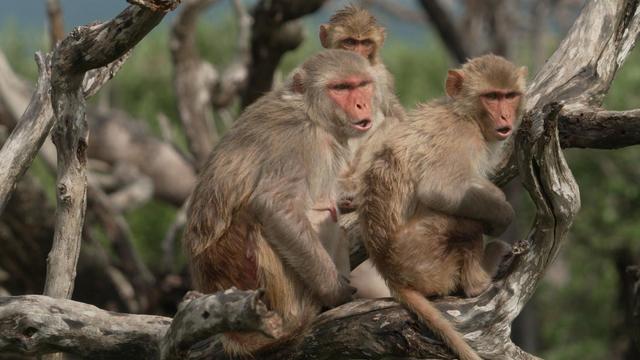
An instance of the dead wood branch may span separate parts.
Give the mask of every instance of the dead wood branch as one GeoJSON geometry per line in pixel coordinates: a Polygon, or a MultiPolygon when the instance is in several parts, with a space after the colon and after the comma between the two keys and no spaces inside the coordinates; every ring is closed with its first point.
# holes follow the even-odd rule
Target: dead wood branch
{"type": "Polygon", "coordinates": [[[559,125],[560,139],[562,147],[610,149],[615,149],[640,144],[640,110],[616,111],[595,110],[591,108],[587,108],[583,110],[576,109],[569,112],[560,112],[559,125]]]}
{"type": "Polygon", "coordinates": [[[85,358],[104,359],[184,359],[191,345],[216,333],[230,331],[259,331],[269,336],[280,336],[282,322],[278,316],[267,310],[261,299],[262,292],[229,290],[206,296],[192,296],[181,304],[174,319],[159,316],[126,314],[109,312],[88,304],[36,295],[0,297],[0,352],[32,355],[62,351],[85,358]]]}
{"type": "Polygon", "coordinates": [[[247,82],[252,85],[247,87],[242,96],[242,107],[246,107],[272,88],[274,73],[282,57],[285,53],[298,47],[303,40],[302,25],[294,20],[318,10],[326,0],[309,0],[305,1],[285,0],[261,0],[254,8],[252,14],[254,21],[251,34],[251,60],[247,82]]]}
{"type": "Polygon", "coordinates": [[[221,75],[213,64],[202,59],[196,46],[197,21],[202,12],[212,5],[218,2],[217,0],[186,0],[183,5],[181,11],[178,15],[171,31],[170,47],[174,66],[174,86],[180,117],[188,142],[189,149],[196,161],[198,167],[206,160],[219,135],[213,130],[213,118],[212,107],[222,108],[229,105],[233,99],[244,86],[247,76],[247,68],[250,58],[250,28],[252,21],[241,1],[237,0],[233,1],[238,23],[238,34],[236,52],[234,59],[221,75]]]}
{"type": "Polygon", "coordinates": [[[439,34],[444,44],[457,63],[464,63],[470,55],[466,49],[456,26],[452,18],[438,0],[420,0],[419,2],[425,12],[439,34]]]}
{"type": "Polygon", "coordinates": [[[49,24],[49,32],[51,47],[54,48],[58,42],[62,40],[65,34],[64,29],[64,25],[62,11],[59,0],[47,0],[46,6],[47,8],[47,13],[49,24]]]}
{"type": "MultiPolygon", "coordinates": [[[[166,13],[132,5],[127,8],[114,19],[108,22],[79,27],[73,30],[70,35],[57,45],[52,57],[51,74],[51,101],[55,116],[57,121],[52,136],[58,152],[56,227],[51,251],[48,257],[47,273],[44,293],[58,298],[69,298],[72,292],[84,221],[87,185],[86,174],[88,131],[86,120],[86,103],[82,84],[86,73],[91,70],[107,66],[123,56],[160,22],[166,13]]],[[[156,6],[162,10],[176,6],[178,2],[162,1],[156,2],[145,2],[145,6],[156,6]]]]}

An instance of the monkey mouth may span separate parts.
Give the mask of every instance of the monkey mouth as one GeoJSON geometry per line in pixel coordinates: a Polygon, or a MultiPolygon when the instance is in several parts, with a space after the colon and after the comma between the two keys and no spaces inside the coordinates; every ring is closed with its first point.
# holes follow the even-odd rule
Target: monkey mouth
{"type": "Polygon", "coordinates": [[[372,126],[372,122],[369,118],[365,119],[355,122],[352,123],[352,127],[360,131],[365,131],[369,130],[372,126]]]}
{"type": "Polygon", "coordinates": [[[505,126],[496,129],[497,137],[502,140],[506,139],[511,133],[512,132],[512,128],[509,126],[505,126]]]}

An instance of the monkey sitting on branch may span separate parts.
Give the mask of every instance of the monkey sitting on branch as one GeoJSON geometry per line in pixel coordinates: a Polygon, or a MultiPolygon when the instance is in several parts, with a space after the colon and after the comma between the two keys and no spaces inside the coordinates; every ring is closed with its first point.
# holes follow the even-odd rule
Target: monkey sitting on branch
{"type": "Polygon", "coordinates": [[[355,53],[342,50],[326,50],[312,57],[294,71],[283,87],[270,92],[248,107],[215,147],[193,192],[183,241],[196,289],[207,294],[234,286],[240,289],[265,289],[266,305],[282,317],[285,336],[280,339],[271,339],[259,333],[225,333],[222,340],[226,352],[232,354],[250,354],[288,338],[308,324],[322,308],[334,307],[350,300],[354,291],[346,279],[350,269],[348,247],[337,224],[337,178],[350,158],[349,141],[365,134],[381,116],[379,91],[374,72],[368,61],[355,53]]]}
{"type": "Polygon", "coordinates": [[[373,263],[385,279],[395,298],[411,310],[463,360],[480,359],[451,324],[425,297],[447,295],[459,289],[472,298],[488,288],[491,278],[483,268],[483,233],[495,236],[500,235],[512,220],[514,213],[503,192],[488,180],[488,176],[494,171],[506,143],[519,124],[527,68],[519,68],[503,58],[493,55],[486,55],[468,61],[461,69],[448,71],[445,87],[448,98],[432,101],[409,113],[406,121],[394,129],[364,176],[359,222],[362,228],[364,244],[373,263]]]}
{"type": "MultiPolygon", "coordinates": [[[[360,231],[357,222],[357,214],[352,212],[357,210],[356,195],[360,190],[362,174],[369,166],[375,153],[379,150],[389,131],[398,124],[404,120],[405,114],[402,106],[395,95],[394,79],[380,59],[379,51],[383,46],[386,34],[385,28],[379,25],[376,18],[365,9],[352,5],[348,5],[334,14],[328,23],[320,25],[319,34],[321,45],[328,49],[342,49],[355,52],[368,59],[374,70],[374,74],[380,85],[383,117],[366,136],[359,139],[353,144],[355,149],[353,159],[345,170],[340,176],[340,192],[338,205],[344,216],[340,216],[340,226],[346,231],[348,238],[353,238],[355,242],[360,236],[360,231]]],[[[361,264],[351,273],[350,278],[353,286],[357,288],[356,297],[372,298],[387,297],[391,295],[384,281],[372,266],[369,260],[361,264]]]]}

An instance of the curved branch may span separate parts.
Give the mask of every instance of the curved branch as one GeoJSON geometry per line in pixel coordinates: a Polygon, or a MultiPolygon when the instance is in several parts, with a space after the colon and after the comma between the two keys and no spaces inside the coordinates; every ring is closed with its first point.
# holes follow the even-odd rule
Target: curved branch
{"type": "MultiPolygon", "coordinates": [[[[527,100],[525,106],[525,113],[553,102],[562,103],[564,111],[570,112],[586,108],[599,109],[617,71],[633,48],[640,33],[639,3],[634,0],[617,0],[613,1],[589,1],[558,48],[531,82],[527,91],[527,100]]],[[[503,166],[494,179],[499,184],[504,184],[516,176],[515,156],[506,155],[503,166]]],[[[543,119],[538,119],[531,127],[533,138],[540,136],[543,130],[543,119]]]]}

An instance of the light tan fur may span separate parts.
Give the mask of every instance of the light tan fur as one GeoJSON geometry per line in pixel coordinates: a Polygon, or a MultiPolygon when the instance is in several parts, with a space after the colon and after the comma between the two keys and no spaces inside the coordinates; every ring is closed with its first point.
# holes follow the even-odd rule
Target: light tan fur
{"type": "MultiPolygon", "coordinates": [[[[352,5],[348,5],[334,14],[330,19],[329,23],[321,25],[319,35],[322,46],[326,48],[343,49],[357,52],[368,58],[373,67],[377,80],[380,84],[383,119],[367,136],[353,141],[352,146],[355,155],[344,172],[340,175],[340,206],[343,214],[340,218],[340,224],[347,234],[348,238],[360,238],[357,210],[356,195],[360,190],[362,173],[370,166],[373,156],[380,148],[390,129],[403,121],[405,116],[403,108],[395,94],[394,79],[381,60],[379,52],[383,45],[386,35],[385,29],[380,25],[375,17],[365,9],[352,5]],[[347,43],[351,39],[361,42],[366,41],[369,45],[367,53],[362,53],[352,44],[347,43]]],[[[368,260],[356,268],[349,277],[353,286],[358,289],[355,297],[376,298],[389,296],[389,290],[379,274],[368,260]]]]}
{"type": "MultiPolygon", "coordinates": [[[[321,25],[319,35],[323,47],[329,49],[342,49],[360,53],[370,61],[379,86],[382,112],[384,116],[383,121],[376,123],[374,128],[367,135],[352,142],[355,155],[348,169],[342,174],[341,187],[345,197],[350,201],[359,190],[359,178],[369,165],[373,155],[379,148],[390,128],[403,121],[405,114],[402,106],[395,95],[394,79],[380,59],[379,52],[383,45],[386,35],[384,27],[380,26],[374,16],[365,9],[352,5],[348,5],[334,14],[330,19],[329,23],[321,25]],[[368,41],[372,45],[367,49],[368,54],[362,54],[355,46],[345,43],[350,39],[361,42],[368,41]]],[[[349,210],[353,210],[356,204],[351,204],[349,210]]]]}
{"type": "MultiPolygon", "coordinates": [[[[491,54],[471,60],[448,77],[460,76],[461,82],[447,81],[447,94],[454,94],[453,98],[437,100],[421,106],[408,114],[406,121],[392,130],[381,151],[377,153],[371,167],[365,172],[359,221],[362,228],[363,240],[371,259],[386,281],[395,297],[420,317],[462,360],[481,359],[453,327],[425,297],[448,295],[460,289],[468,296],[477,296],[489,286],[491,278],[482,268],[483,246],[483,233],[500,234],[513,219],[513,212],[502,191],[487,179],[495,167],[504,143],[494,140],[496,129],[480,98],[489,89],[504,89],[518,93],[516,111],[519,115],[520,97],[524,90],[524,72],[502,58],[491,54]]],[[[517,127],[517,118],[513,126],[517,127]]]]}
{"type": "MultiPolygon", "coordinates": [[[[196,290],[207,293],[224,290],[233,286],[242,289],[265,289],[267,306],[283,316],[285,336],[281,339],[270,339],[258,333],[228,333],[224,338],[225,351],[234,354],[250,354],[264,347],[286,339],[301,329],[324,307],[333,307],[350,300],[353,291],[345,277],[349,272],[348,256],[335,217],[329,210],[336,208],[337,178],[351,157],[349,139],[364,135],[354,127],[354,120],[328,97],[333,82],[348,79],[375,80],[370,65],[365,59],[350,52],[339,50],[328,50],[314,56],[296,69],[283,88],[270,92],[248,107],[215,147],[199,178],[188,211],[188,221],[183,240],[196,290]]],[[[375,81],[370,105],[373,113],[380,113],[375,81]]]]}

